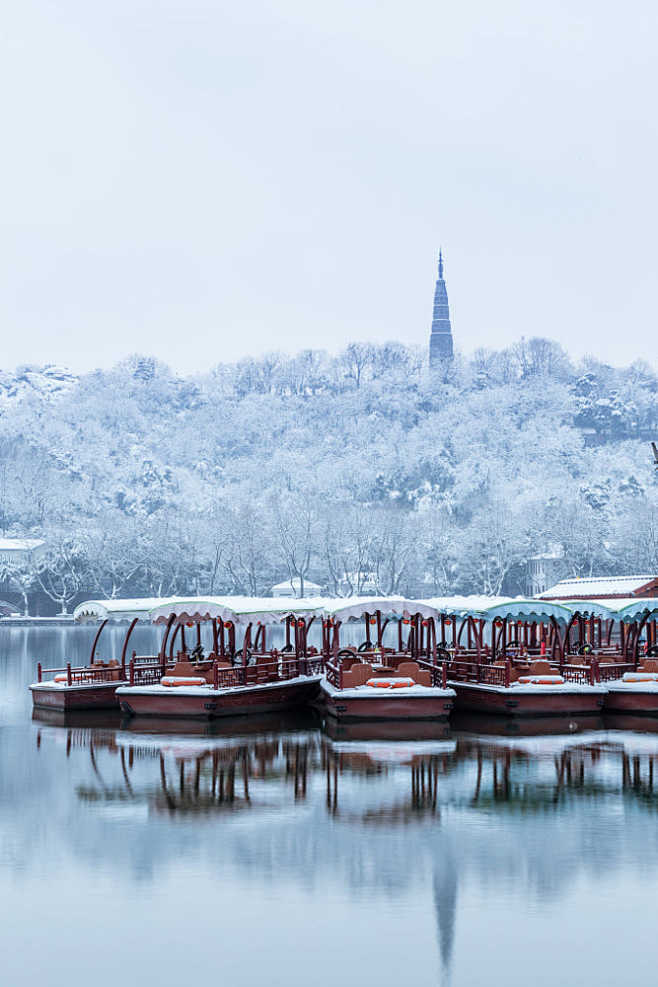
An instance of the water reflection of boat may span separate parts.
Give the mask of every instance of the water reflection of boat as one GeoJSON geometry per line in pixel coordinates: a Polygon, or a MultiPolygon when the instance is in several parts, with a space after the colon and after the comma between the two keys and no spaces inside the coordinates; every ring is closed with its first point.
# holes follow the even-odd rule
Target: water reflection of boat
{"type": "Polygon", "coordinates": [[[542,716],[504,719],[498,716],[479,713],[456,712],[451,719],[451,727],[454,732],[465,732],[474,734],[519,737],[566,735],[602,729],[604,725],[603,716],[582,715],[548,717],[542,716]]]}
{"type": "Polygon", "coordinates": [[[608,730],[631,731],[639,733],[658,733],[658,716],[651,716],[640,713],[610,713],[606,712],[604,716],[604,721],[605,725],[608,730]]]}
{"type": "Polygon", "coordinates": [[[118,707],[114,710],[99,710],[95,711],[83,710],[63,710],[44,708],[35,706],[32,711],[32,718],[33,722],[60,728],[101,729],[117,729],[121,726],[122,717],[118,707]]]}
{"type": "Polygon", "coordinates": [[[374,721],[352,722],[346,723],[329,717],[321,723],[324,733],[335,741],[344,740],[405,740],[409,741],[424,740],[442,740],[451,738],[451,729],[447,723],[438,721],[417,720],[407,721],[388,721],[380,722],[374,721]]]}

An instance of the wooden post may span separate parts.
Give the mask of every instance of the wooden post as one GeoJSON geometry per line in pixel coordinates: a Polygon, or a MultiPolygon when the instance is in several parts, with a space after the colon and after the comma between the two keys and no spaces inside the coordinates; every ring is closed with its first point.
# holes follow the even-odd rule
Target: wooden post
{"type": "Polygon", "coordinates": [[[40,662],[37,664],[37,668],[38,682],[41,683],[42,681],[42,666],[40,662]]]}
{"type": "Polygon", "coordinates": [[[129,665],[129,680],[130,686],[134,686],[135,682],[135,663],[134,658],[131,658],[129,665]]]}
{"type": "Polygon", "coordinates": [[[94,638],[91,650],[90,661],[90,665],[93,665],[97,643],[104,628],[108,621],[107,617],[106,619],[102,621],[94,638]]]}
{"type": "Polygon", "coordinates": [[[382,617],[381,610],[377,610],[376,614],[377,624],[377,646],[382,650],[382,636],[383,632],[382,627],[382,617]]]}
{"type": "Polygon", "coordinates": [[[164,667],[166,660],[166,649],[167,643],[171,629],[176,618],[175,614],[171,614],[167,622],[165,632],[163,636],[160,652],[160,664],[164,667]]]}
{"type": "Polygon", "coordinates": [[[69,686],[73,685],[72,684],[71,663],[69,661],[67,664],[67,685],[69,686]]]}
{"type": "Polygon", "coordinates": [[[217,656],[219,652],[218,633],[217,618],[212,618],[212,624],[213,646],[213,653],[217,656]]]}
{"type": "Polygon", "coordinates": [[[125,679],[126,663],[126,655],[128,643],[133,630],[137,623],[139,618],[135,617],[131,623],[124,640],[121,657],[121,675],[123,679],[125,679]]]}
{"type": "Polygon", "coordinates": [[[176,638],[180,629],[180,623],[177,623],[174,629],[174,633],[171,635],[170,642],[169,656],[170,660],[174,657],[174,647],[176,638]]]}
{"type": "Polygon", "coordinates": [[[334,619],[333,631],[332,650],[333,655],[337,655],[338,650],[340,650],[340,631],[341,621],[334,619]]]}
{"type": "Polygon", "coordinates": [[[197,640],[196,642],[198,647],[200,648],[201,644],[201,638],[200,621],[196,621],[196,629],[197,635],[196,633],[197,640]]]}
{"type": "Polygon", "coordinates": [[[447,662],[444,660],[442,663],[442,688],[445,689],[447,688],[447,662]]]}
{"type": "Polygon", "coordinates": [[[506,656],[505,660],[504,683],[506,688],[510,688],[511,678],[511,663],[510,658],[506,656]]]}

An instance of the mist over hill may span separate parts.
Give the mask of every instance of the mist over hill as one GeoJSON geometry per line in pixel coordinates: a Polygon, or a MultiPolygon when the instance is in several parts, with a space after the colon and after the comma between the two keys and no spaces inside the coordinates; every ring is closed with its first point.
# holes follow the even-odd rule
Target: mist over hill
{"type": "Polygon", "coordinates": [[[110,370],[76,376],[58,367],[28,367],[0,372],[0,525],[5,537],[42,537],[49,546],[49,558],[33,571],[3,573],[8,584],[42,585],[61,601],[79,594],[268,593],[273,584],[293,576],[318,583],[329,593],[398,592],[429,596],[448,592],[522,592],[527,559],[548,549],[562,556],[566,574],[658,571],[658,475],[652,466],[648,438],[658,436],[658,375],[642,360],[620,370],[589,359],[575,365],[555,342],[532,338],[502,351],[479,351],[430,373],[425,353],[397,344],[352,344],[336,358],[316,349],[219,365],[205,375],[183,377],[151,357],[133,356],[110,370]]]}

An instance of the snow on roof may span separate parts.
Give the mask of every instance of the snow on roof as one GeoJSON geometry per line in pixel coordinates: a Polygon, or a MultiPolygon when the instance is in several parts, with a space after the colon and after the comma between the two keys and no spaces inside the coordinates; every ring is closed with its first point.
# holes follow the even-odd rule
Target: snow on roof
{"type": "Polygon", "coordinates": [[[554,586],[538,595],[538,599],[566,599],[570,597],[579,597],[630,596],[652,581],[658,580],[658,575],[638,575],[618,577],[596,577],[563,579],[554,586]]]}
{"type": "Polygon", "coordinates": [[[45,540],[41,539],[22,539],[6,538],[0,540],[0,551],[31,551],[41,546],[45,545],[45,540]]]}
{"type": "Polygon", "coordinates": [[[141,598],[137,599],[113,599],[84,601],[75,608],[73,616],[75,621],[81,623],[87,623],[105,620],[119,621],[124,620],[131,620],[135,618],[149,620],[152,609],[165,603],[172,603],[175,598],[166,601],[161,598],[141,598]]]}
{"type": "MultiPolygon", "coordinates": [[[[299,589],[301,585],[301,581],[297,576],[292,579],[288,579],[276,584],[272,588],[272,590],[287,589],[299,589]]],[[[321,589],[320,585],[304,578],[304,584],[305,588],[321,589]]]]}

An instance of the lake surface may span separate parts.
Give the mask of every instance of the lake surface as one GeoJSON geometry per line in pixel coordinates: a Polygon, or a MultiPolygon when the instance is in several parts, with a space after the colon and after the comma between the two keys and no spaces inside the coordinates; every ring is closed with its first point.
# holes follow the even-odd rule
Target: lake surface
{"type": "MultiPolygon", "coordinates": [[[[99,714],[63,721],[33,718],[27,684],[34,679],[37,659],[48,665],[87,659],[93,628],[0,628],[0,943],[2,985],[184,985],[211,982],[227,987],[336,985],[556,985],[656,984],[655,905],[658,886],[658,731],[658,725],[580,720],[553,725],[562,732],[546,736],[547,721],[527,724],[534,736],[523,736],[515,726],[471,719],[452,728],[423,726],[413,735],[382,739],[365,726],[342,730],[336,737],[311,716],[187,725],[99,714]]],[[[158,648],[148,628],[134,635],[138,651],[158,648]]]]}

